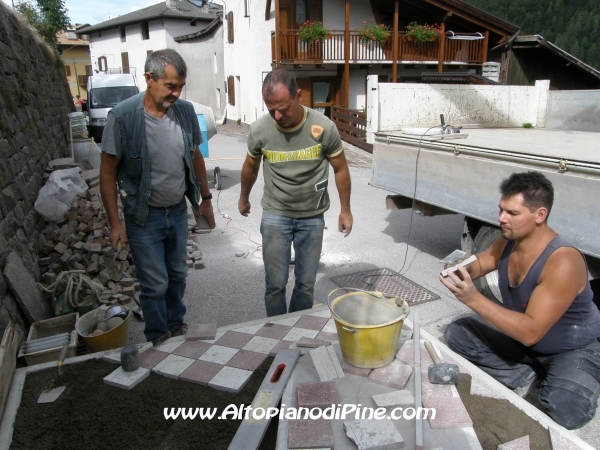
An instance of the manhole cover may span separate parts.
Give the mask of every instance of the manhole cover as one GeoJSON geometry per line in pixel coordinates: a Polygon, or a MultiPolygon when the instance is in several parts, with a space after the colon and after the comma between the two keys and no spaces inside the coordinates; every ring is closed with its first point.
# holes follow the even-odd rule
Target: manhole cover
{"type": "Polygon", "coordinates": [[[379,291],[391,295],[402,298],[411,306],[439,299],[441,298],[430,291],[388,268],[384,268],[333,277],[330,280],[342,288],[352,288],[373,291],[379,291]]]}

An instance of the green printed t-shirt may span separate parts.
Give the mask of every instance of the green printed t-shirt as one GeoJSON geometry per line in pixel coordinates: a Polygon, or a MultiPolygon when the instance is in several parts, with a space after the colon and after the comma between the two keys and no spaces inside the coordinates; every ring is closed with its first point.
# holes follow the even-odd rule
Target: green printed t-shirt
{"type": "Polygon", "coordinates": [[[263,208],[273,214],[294,218],[304,218],[320,214],[328,210],[330,203],[327,188],[329,173],[328,157],[338,156],[343,150],[342,142],[334,123],[321,113],[304,107],[304,118],[298,126],[288,129],[280,128],[270,115],[265,115],[253,123],[248,134],[248,153],[252,158],[263,157],[265,186],[261,204],[263,208]]]}

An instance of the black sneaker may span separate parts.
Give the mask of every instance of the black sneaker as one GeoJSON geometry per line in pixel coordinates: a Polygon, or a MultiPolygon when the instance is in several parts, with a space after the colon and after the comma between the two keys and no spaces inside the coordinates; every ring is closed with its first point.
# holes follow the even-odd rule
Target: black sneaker
{"type": "Polygon", "coordinates": [[[187,334],[188,328],[189,328],[187,324],[183,323],[178,327],[178,328],[171,332],[171,337],[181,336],[185,336],[187,334]]]}
{"type": "Polygon", "coordinates": [[[171,332],[167,332],[167,333],[153,340],[152,341],[153,347],[156,347],[164,342],[172,336],[171,332]]]}

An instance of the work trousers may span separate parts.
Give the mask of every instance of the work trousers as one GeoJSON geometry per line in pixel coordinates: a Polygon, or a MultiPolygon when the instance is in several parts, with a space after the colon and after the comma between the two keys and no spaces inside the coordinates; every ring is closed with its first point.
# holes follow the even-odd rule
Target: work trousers
{"type": "Polygon", "coordinates": [[[596,339],[583,348],[550,355],[536,352],[486,324],[478,316],[461,318],[447,326],[445,337],[450,348],[476,365],[508,388],[515,389],[534,371],[543,378],[539,398],[539,402],[554,421],[568,429],[580,428],[593,418],[600,393],[600,341],[596,339]]]}

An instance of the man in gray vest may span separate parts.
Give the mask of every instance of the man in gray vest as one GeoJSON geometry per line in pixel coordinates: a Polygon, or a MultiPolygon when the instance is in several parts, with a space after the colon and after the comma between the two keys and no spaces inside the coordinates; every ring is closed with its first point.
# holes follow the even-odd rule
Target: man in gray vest
{"type": "Polygon", "coordinates": [[[329,165],[333,168],[335,181],[339,194],[341,209],[338,221],[338,230],[346,235],[351,232],[353,220],[350,208],[350,176],[339,134],[334,123],[321,113],[300,104],[302,93],[292,75],[284,69],[276,69],[266,75],[261,92],[269,113],[253,123],[248,136],[248,151],[241,175],[241,191],[238,206],[241,215],[247,216],[251,208],[249,197],[263,159],[265,185],[261,204],[263,208],[261,225],[263,260],[265,268],[265,302],[267,315],[272,316],[311,308],[324,231],[324,213],[330,206],[328,191],[329,165]],[[295,284],[288,310],[286,304],[286,286],[288,278],[292,242],[295,250],[295,284]]]}
{"type": "Polygon", "coordinates": [[[129,243],[136,270],[136,275],[141,287],[140,299],[145,321],[145,335],[155,346],[172,336],[184,335],[188,327],[184,322],[186,307],[183,300],[186,284],[187,269],[186,265],[188,228],[186,196],[192,205],[196,217],[205,216],[210,226],[214,227],[215,223],[204,161],[198,147],[202,141],[198,120],[192,105],[179,97],[186,82],[187,66],[175,50],[167,49],[154,52],[147,57],[144,69],[147,90],[124,101],[113,108],[109,114],[103,136],[100,175],[100,188],[110,227],[110,242],[114,248],[129,243]],[[119,219],[117,207],[117,191],[121,196],[125,221],[125,230],[119,219]]]}
{"type": "Polygon", "coordinates": [[[488,249],[478,254],[475,262],[449,275],[449,280],[440,276],[441,281],[457,298],[476,312],[480,316],[462,318],[448,325],[445,334],[446,341],[451,348],[524,398],[534,385],[541,381],[539,402],[556,422],[568,429],[579,428],[593,418],[600,393],[600,314],[593,301],[593,294],[588,281],[586,261],[577,249],[548,226],[547,220],[551,210],[554,195],[552,183],[540,172],[514,173],[500,184],[499,220],[501,235],[488,249]],[[498,304],[479,294],[471,281],[497,269],[503,304],[498,304]]]}

